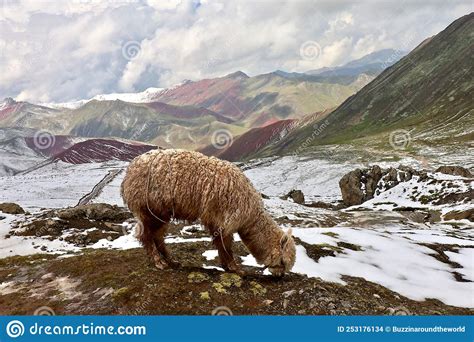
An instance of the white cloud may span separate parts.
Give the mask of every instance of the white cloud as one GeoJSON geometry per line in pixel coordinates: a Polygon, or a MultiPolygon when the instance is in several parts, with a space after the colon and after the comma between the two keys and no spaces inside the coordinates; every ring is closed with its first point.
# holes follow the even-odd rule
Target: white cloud
{"type": "Polygon", "coordinates": [[[150,86],[168,86],[186,79],[195,79],[220,76],[240,69],[252,75],[280,69],[291,71],[303,71],[325,66],[334,66],[383,48],[410,50],[427,37],[436,33],[458,17],[468,13],[472,7],[469,1],[447,3],[439,1],[427,3],[419,1],[347,2],[301,0],[284,2],[264,1],[260,2],[240,1],[165,1],[151,0],[133,1],[121,0],[111,1],[81,0],[59,2],[58,1],[6,1],[2,9],[0,21],[0,95],[34,101],[63,101],[90,97],[100,93],[123,91],[138,91],[150,86]],[[321,48],[316,59],[302,59],[299,48],[307,41],[315,41],[321,48]],[[138,42],[141,52],[133,59],[123,55],[123,46],[128,42],[138,42]]]}

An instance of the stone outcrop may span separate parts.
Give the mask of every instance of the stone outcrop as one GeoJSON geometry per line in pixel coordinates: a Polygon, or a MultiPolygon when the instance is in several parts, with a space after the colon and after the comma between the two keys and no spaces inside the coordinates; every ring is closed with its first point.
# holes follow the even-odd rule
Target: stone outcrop
{"type": "Polygon", "coordinates": [[[305,202],[305,200],[303,192],[300,190],[291,190],[290,192],[280,198],[285,200],[291,198],[295,203],[300,204],[304,204],[305,202]]]}
{"type": "MultiPolygon", "coordinates": [[[[390,167],[386,169],[381,169],[377,164],[368,168],[362,169],[356,169],[348,173],[342,177],[339,183],[344,204],[348,206],[358,205],[377,196],[382,192],[390,189],[401,183],[410,181],[415,176],[420,185],[415,185],[410,193],[410,199],[419,202],[423,205],[430,204],[437,205],[457,203],[467,203],[474,198],[474,189],[468,187],[468,191],[449,191],[450,188],[462,188],[461,184],[469,184],[470,180],[459,178],[456,184],[448,179],[439,179],[430,175],[427,170],[416,170],[407,166],[400,166],[397,168],[390,167]],[[430,184],[440,184],[439,189],[430,189],[428,193],[423,193],[422,188],[430,184]]],[[[447,167],[440,167],[435,171],[454,175],[458,177],[466,177],[470,175],[470,171],[462,167],[452,166],[447,167]]]]}
{"type": "Polygon", "coordinates": [[[473,177],[470,171],[467,169],[463,167],[459,166],[442,166],[435,170],[435,172],[438,172],[446,174],[459,176],[468,178],[472,178],[473,177]]]}
{"type": "Polygon", "coordinates": [[[461,220],[466,219],[472,222],[474,222],[474,208],[470,208],[472,209],[460,210],[454,210],[447,213],[443,216],[444,220],[461,220]]]}
{"type": "Polygon", "coordinates": [[[15,215],[20,214],[24,214],[25,212],[23,208],[19,205],[15,203],[0,203],[0,211],[7,214],[11,214],[15,215]]]}
{"type": "Polygon", "coordinates": [[[374,165],[364,169],[356,169],[348,173],[342,177],[339,183],[344,204],[348,206],[357,205],[371,199],[376,195],[397,185],[402,182],[410,181],[414,175],[418,176],[421,181],[427,179],[427,175],[426,171],[419,171],[407,166],[400,166],[396,168],[391,167],[383,170],[379,165],[374,165]]]}
{"type": "Polygon", "coordinates": [[[133,217],[131,213],[127,209],[123,208],[113,205],[102,203],[95,203],[91,204],[81,205],[74,207],[65,209],[57,210],[55,214],[61,219],[65,220],[78,219],[85,219],[101,221],[122,222],[133,217]]]}

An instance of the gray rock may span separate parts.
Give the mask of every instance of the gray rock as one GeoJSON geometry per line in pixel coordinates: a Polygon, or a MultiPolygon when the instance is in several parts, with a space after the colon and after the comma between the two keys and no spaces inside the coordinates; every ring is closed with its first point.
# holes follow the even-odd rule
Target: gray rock
{"type": "Polygon", "coordinates": [[[361,188],[361,182],[362,172],[359,168],[350,172],[343,176],[339,182],[339,184],[341,191],[344,204],[351,206],[352,205],[357,205],[363,203],[364,199],[364,194],[361,188]]]}
{"type": "Polygon", "coordinates": [[[0,211],[7,214],[11,214],[15,215],[20,214],[24,214],[25,212],[23,208],[19,205],[15,203],[5,202],[7,203],[0,203],[0,211]]]}
{"type": "Polygon", "coordinates": [[[75,219],[81,219],[86,218],[92,220],[106,221],[115,222],[122,222],[132,217],[133,215],[125,209],[119,207],[115,205],[111,205],[102,203],[93,203],[95,204],[80,205],[76,207],[60,210],[57,212],[57,216],[62,219],[66,220],[75,219]]]}
{"type": "Polygon", "coordinates": [[[291,296],[296,293],[296,290],[288,290],[290,291],[283,292],[283,296],[286,298],[290,297],[291,296]]]}
{"type": "Polygon", "coordinates": [[[472,178],[473,177],[470,171],[467,169],[463,167],[459,166],[442,166],[435,170],[435,172],[438,172],[451,175],[455,175],[468,178],[472,178]]]}
{"type": "Polygon", "coordinates": [[[296,189],[292,190],[287,194],[281,197],[281,198],[287,200],[285,199],[291,198],[295,203],[300,204],[304,204],[305,200],[303,192],[300,190],[294,190],[296,189]]]}
{"type": "Polygon", "coordinates": [[[474,208],[470,208],[472,209],[460,210],[454,210],[447,213],[443,216],[444,220],[461,220],[466,219],[472,222],[474,222],[474,208]]]}
{"type": "Polygon", "coordinates": [[[374,165],[368,170],[366,178],[366,184],[365,188],[366,190],[365,197],[365,201],[374,197],[374,194],[377,188],[378,183],[382,177],[382,172],[381,168],[377,165],[374,165]]]}

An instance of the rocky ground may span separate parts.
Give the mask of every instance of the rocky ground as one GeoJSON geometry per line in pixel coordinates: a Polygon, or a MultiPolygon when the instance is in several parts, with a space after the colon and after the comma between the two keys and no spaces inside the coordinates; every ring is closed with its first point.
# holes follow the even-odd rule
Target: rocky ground
{"type": "MultiPolygon", "coordinates": [[[[16,256],[0,259],[0,314],[32,314],[38,307],[47,306],[59,314],[209,314],[216,308],[223,306],[234,314],[311,315],[418,314],[434,315],[457,314],[473,314],[472,309],[447,305],[436,299],[414,301],[382,286],[359,277],[343,276],[345,285],[295,273],[290,274],[281,279],[262,274],[262,267],[244,266],[247,275],[243,277],[219,270],[219,264],[210,241],[199,241],[207,238],[207,233],[196,226],[187,226],[183,223],[173,223],[168,233],[169,238],[185,237],[187,242],[168,244],[172,253],[181,264],[178,269],[157,270],[141,248],[121,249],[96,249],[90,248],[103,238],[110,242],[128,234],[127,229],[115,229],[113,221],[129,220],[129,213],[118,207],[102,204],[60,210],[45,211],[35,219],[29,218],[12,231],[19,236],[43,236],[49,239],[62,238],[64,232],[68,232],[65,239],[83,249],[58,256],[50,254],[38,254],[27,256],[16,256]]],[[[361,250],[359,245],[341,242],[334,246],[323,244],[309,244],[296,237],[296,242],[306,248],[307,255],[316,262],[321,258],[333,256],[346,250],[361,250]]],[[[234,249],[236,255],[244,259],[249,255],[241,242],[235,242],[234,249]]],[[[442,248],[436,258],[441,259],[445,256],[442,248]]],[[[38,251],[49,251],[38,245],[38,251]]],[[[458,281],[467,281],[458,274],[458,281]]],[[[279,218],[281,225],[286,218],[279,218]]]]}
{"type": "Polygon", "coordinates": [[[0,261],[0,278],[5,279],[0,288],[0,313],[14,315],[32,314],[37,308],[44,306],[52,308],[58,315],[109,314],[184,314],[188,315],[211,314],[216,307],[225,306],[234,314],[307,315],[369,315],[375,314],[396,315],[420,314],[424,315],[473,314],[471,309],[448,306],[437,300],[413,301],[384,287],[357,277],[345,277],[346,286],[296,274],[290,274],[281,279],[264,276],[258,268],[246,267],[247,275],[242,278],[236,274],[226,273],[213,269],[203,269],[201,265],[207,261],[201,254],[210,247],[205,241],[172,245],[171,250],[183,265],[177,269],[157,270],[146,257],[142,249],[118,250],[88,250],[80,255],[64,258],[56,258],[50,255],[39,255],[7,258],[0,261]]]}
{"type": "MultiPolygon", "coordinates": [[[[199,225],[180,222],[172,222],[166,240],[172,253],[182,267],[157,271],[133,237],[134,220],[127,210],[112,203],[93,203],[53,209],[45,208],[28,212],[30,208],[39,208],[36,202],[25,208],[13,203],[0,203],[0,314],[33,314],[37,308],[47,306],[59,315],[86,314],[210,314],[219,310],[221,314],[322,315],[362,315],[367,314],[402,315],[409,314],[432,315],[473,314],[472,304],[466,302],[473,289],[474,267],[471,254],[474,249],[474,236],[472,228],[472,177],[468,170],[454,169],[442,170],[436,173],[404,167],[370,167],[352,171],[341,179],[342,199],[328,199],[307,189],[318,189],[318,179],[305,178],[305,171],[315,166],[309,161],[308,165],[277,164],[265,163],[260,175],[250,168],[249,176],[261,192],[268,211],[283,229],[292,228],[297,246],[297,262],[293,272],[281,279],[271,277],[258,265],[238,239],[234,242],[234,251],[246,271],[244,278],[220,269],[216,251],[206,231],[199,225]],[[285,167],[300,173],[294,184],[301,184],[300,189],[280,187],[293,182],[285,167]]],[[[116,192],[120,179],[112,181],[92,202],[116,192]]],[[[330,191],[334,191],[325,179],[322,183],[330,191]]]]}

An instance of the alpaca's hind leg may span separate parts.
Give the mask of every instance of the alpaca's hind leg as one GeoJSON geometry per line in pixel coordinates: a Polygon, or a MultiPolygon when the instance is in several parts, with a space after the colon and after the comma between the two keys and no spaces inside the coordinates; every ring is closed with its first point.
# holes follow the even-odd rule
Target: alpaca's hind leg
{"type": "MultiPolygon", "coordinates": [[[[137,237],[145,249],[148,255],[154,260],[155,266],[159,269],[163,269],[169,266],[168,264],[158,249],[155,237],[159,231],[163,230],[164,223],[150,217],[146,217],[141,219],[142,226],[139,233],[138,233],[137,237]]],[[[163,241],[163,247],[164,245],[164,239],[163,241]]]]}
{"type": "Polygon", "coordinates": [[[157,250],[160,255],[169,266],[174,267],[178,267],[181,265],[180,264],[172,259],[169,252],[167,248],[164,240],[166,233],[168,225],[169,224],[162,224],[159,228],[155,230],[154,235],[154,242],[157,250]]]}
{"type": "Polygon", "coordinates": [[[219,231],[214,231],[217,233],[213,233],[213,241],[215,245],[218,250],[218,254],[223,268],[227,271],[234,272],[239,274],[243,274],[241,267],[237,263],[234,258],[232,250],[232,243],[233,239],[232,235],[225,236],[220,234],[219,231]]]}

